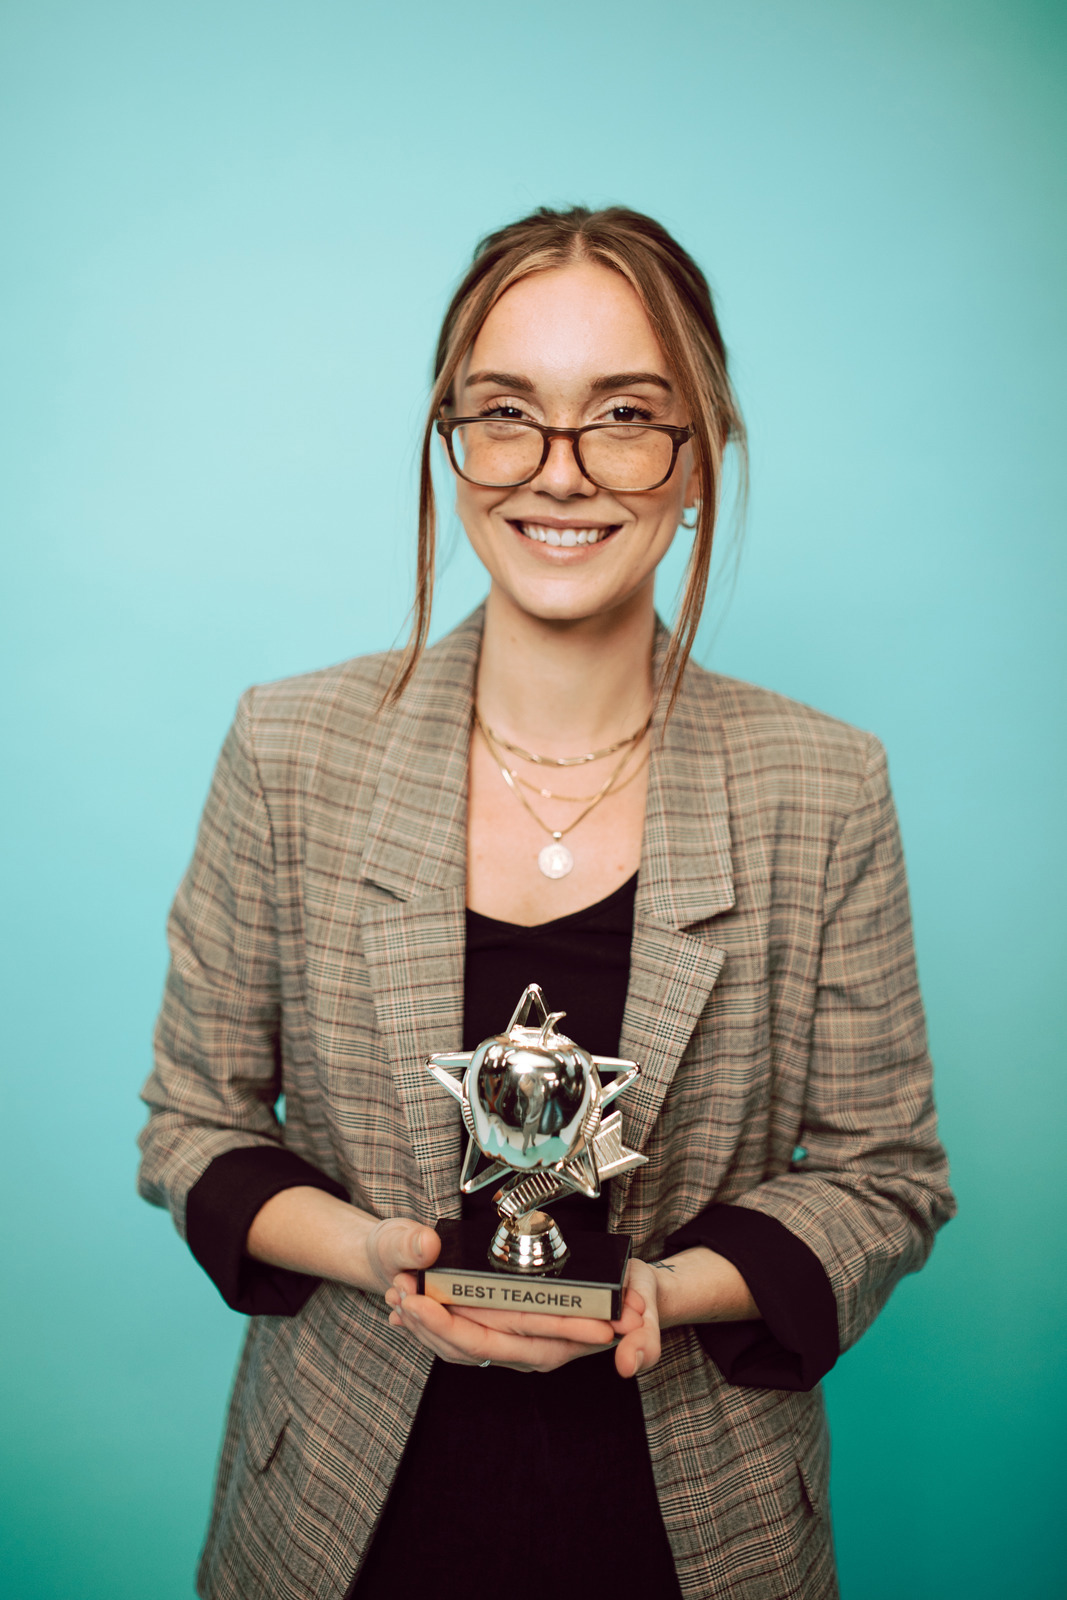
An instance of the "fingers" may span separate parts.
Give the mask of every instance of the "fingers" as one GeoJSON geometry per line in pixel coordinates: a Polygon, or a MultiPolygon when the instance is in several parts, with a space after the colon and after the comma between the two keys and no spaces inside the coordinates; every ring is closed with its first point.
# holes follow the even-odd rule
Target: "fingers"
{"type": "Polygon", "coordinates": [[[615,1356],[616,1369],[621,1377],[628,1378],[635,1377],[639,1371],[650,1369],[659,1359],[661,1351],[660,1335],[657,1319],[646,1316],[639,1327],[623,1336],[616,1347],[615,1356]]]}
{"type": "Polygon", "coordinates": [[[637,1305],[642,1308],[636,1326],[631,1322],[616,1347],[615,1356],[616,1369],[623,1378],[631,1378],[653,1366],[660,1358],[661,1342],[654,1276],[645,1263],[635,1261],[631,1263],[630,1276],[644,1282],[646,1292],[642,1293],[631,1285],[627,1288],[625,1309],[633,1318],[637,1313],[637,1305]]]}
{"type": "MultiPolygon", "coordinates": [[[[398,1291],[395,1296],[396,1303],[388,1319],[391,1326],[405,1331],[445,1360],[476,1364],[490,1358],[482,1349],[488,1338],[487,1331],[471,1328],[465,1338],[461,1329],[459,1338],[449,1336],[456,1332],[452,1325],[455,1320],[444,1309],[426,1297],[414,1295],[400,1295],[398,1291]]],[[[386,1300],[392,1299],[395,1292],[391,1291],[386,1300]]]]}
{"type": "Polygon", "coordinates": [[[389,1326],[403,1330],[444,1359],[454,1363],[481,1364],[486,1361],[524,1371],[546,1371],[616,1343],[616,1367],[622,1377],[633,1377],[659,1360],[660,1342],[654,1276],[644,1263],[632,1262],[620,1317],[611,1323],[596,1319],[559,1317],[549,1314],[444,1306],[419,1293],[414,1267],[434,1261],[441,1246],[436,1233],[415,1223],[396,1219],[383,1226],[383,1248],[393,1248],[398,1268],[384,1297],[390,1309],[389,1326]]]}
{"type": "Polygon", "coordinates": [[[624,1291],[624,1307],[629,1307],[635,1310],[639,1316],[643,1316],[646,1309],[646,1303],[645,1299],[636,1288],[628,1284],[624,1291]]]}
{"type": "MultiPolygon", "coordinates": [[[[495,1309],[457,1304],[451,1308],[454,1315],[478,1322],[487,1327],[526,1336],[553,1338],[599,1346],[614,1342],[618,1337],[643,1327],[644,1299],[636,1291],[626,1290],[620,1318],[614,1321],[495,1309]]],[[[410,1293],[415,1280],[408,1278],[403,1285],[405,1292],[410,1293]]],[[[399,1278],[396,1286],[402,1286],[399,1278]]]]}
{"type": "Polygon", "coordinates": [[[599,1320],[574,1317],[560,1317],[549,1314],[486,1310],[463,1306],[451,1307],[454,1316],[477,1322],[488,1329],[524,1337],[538,1337],[599,1346],[612,1343],[616,1336],[611,1323],[599,1320]]]}
{"type": "Polygon", "coordinates": [[[645,1364],[645,1353],[642,1345],[632,1338],[621,1342],[615,1351],[615,1363],[617,1371],[622,1378],[634,1378],[645,1364]]]}
{"type": "Polygon", "coordinates": [[[622,1336],[640,1329],[644,1323],[643,1313],[634,1304],[624,1303],[622,1316],[611,1324],[616,1336],[622,1336]]]}
{"type": "MultiPolygon", "coordinates": [[[[549,1371],[599,1347],[563,1338],[540,1337],[506,1332],[465,1316],[424,1296],[406,1294],[401,1298],[399,1291],[390,1290],[387,1300],[396,1302],[388,1320],[392,1327],[404,1330],[436,1354],[451,1362],[478,1366],[486,1361],[522,1371],[549,1371]]],[[[570,1320],[545,1318],[546,1323],[570,1320]]]]}
{"type": "MultiPolygon", "coordinates": [[[[557,1347],[582,1346],[591,1351],[609,1346],[620,1338],[644,1328],[644,1299],[634,1291],[627,1290],[620,1318],[610,1322],[598,1319],[555,1316],[551,1314],[486,1309],[464,1306],[450,1306],[447,1311],[451,1318],[474,1323],[488,1330],[517,1338],[547,1340],[557,1347]]],[[[417,1319],[425,1297],[418,1297],[417,1280],[410,1272],[397,1275],[385,1296],[386,1304],[397,1313],[410,1297],[416,1300],[413,1310],[417,1319]]],[[[389,1319],[394,1327],[405,1326],[404,1319],[398,1316],[389,1319]]],[[[429,1327],[437,1328],[438,1320],[432,1311],[429,1327]]]]}

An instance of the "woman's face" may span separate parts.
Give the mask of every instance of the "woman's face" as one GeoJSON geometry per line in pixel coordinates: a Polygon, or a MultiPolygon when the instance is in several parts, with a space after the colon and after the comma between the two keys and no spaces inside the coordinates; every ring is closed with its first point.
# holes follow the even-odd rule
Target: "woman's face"
{"type": "MultiPolygon", "coordinates": [[[[671,375],[638,295],[620,275],[598,264],[583,262],[530,275],[507,290],[490,313],[458,375],[454,411],[459,416],[495,415],[568,427],[602,421],[688,424],[671,375]]],[[[538,476],[518,489],[483,488],[457,478],[457,510],[473,546],[495,585],[520,611],[547,621],[574,621],[607,614],[644,593],[651,599],[654,570],[669,548],[684,510],[697,496],[691,442],[682,447],[670,479],[657,490],[636,493],[601,490],[581,474],[569,441],[556,439],[538,476]],[[541,542],[541,533],[566,543],[541,542]]]]}

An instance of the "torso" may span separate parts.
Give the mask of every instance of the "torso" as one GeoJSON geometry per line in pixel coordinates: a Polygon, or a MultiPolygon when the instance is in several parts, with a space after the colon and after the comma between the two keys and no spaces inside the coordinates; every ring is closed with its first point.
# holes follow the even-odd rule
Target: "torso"
{"type": "MultiPolygon", "coordinates": [[[[558,1593],[563,1572],[567,1594],[609,1593],[617,1600],[680,1600],[680,1590],[656,1495],[639,1389],[616,1374],[610,1348],[542,1375],[435,1362],[392,1490],[363,1567],[345,1600],[393,1600],[401,1570],[409,1591],[447,1597],[469,1594],[472,1570],[508,1571],[507,1593],[522,1600],[558,1593]],[[492,1507],[518,1456],[525,1479],[538,1485],[538,1511],[552,1538],[525,1545],[517,1563],[513,1526],[506,1517],[460,1516],[440,1485],[461,1482],[468,1506],[492,1507]],[[600,1493],[594,1517],[575,1512],[591,1495],[600,1493]]],[[[467,914],[463,1046],[469,1050],[502,1027],[528,981],[541,981],[552,1008],[566,1010],[565,1026],[587,1050],[618,1055],[629,973],[635,884],[625,882],[617,894],[536,930],[467,914]]],[[[608,1186],[596,1201],[573,1195],[552,1206],[565,1234],[607,1228],[608,1186]]],[[[483,1223],[487,1240],[496,1221],[491,1185],[463,1199],[463,1216],[483,1223]]]]}
{"type": "MultiPolygon", "coordinates": [[[[639,869],[647,787],[647,738],[623,778],[641,762],[640,770],[625,786],[610,794],[563,839],[575,858],[572,872],[556,881],[543,876],[537,862],[542,847],[551,842],[549,833],[538,826],[506,783],[481,737],[473,733],[469,769],[467,906],[483,915],[529,927],[597,903],[615,891],[639,869]]],[[[594,794],[612,769],[612,760],[586,768],[545,770],[545,786],[558,792],[594,794]]],[[[582,810],[581,806],[551,801],[524,790],[527,800],[551,828],[562,828],[582,810]]],[[[520,765],[524,777],[536,770],[520,765]]]]}

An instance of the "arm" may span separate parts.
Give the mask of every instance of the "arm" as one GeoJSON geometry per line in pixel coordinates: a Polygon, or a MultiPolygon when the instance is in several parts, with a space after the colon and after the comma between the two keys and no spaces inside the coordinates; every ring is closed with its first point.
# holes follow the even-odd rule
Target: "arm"
{"type": "Polygon", "coordinates": [[[667,1256],[653,1264],[634,1263],[632,1280],[647,1302],[655,1301],[653,1313],[646,1312],[646,1330],[657,1353],[659,1328],[687,1324],[695,1326],[702,1345],[729,1383],[794,1390],[809,1390],[826,1374],[839,1354],[836,1305],[830,1284],[819,1260],[805,1243],[768,1215],[736,1206],[713,1205],[667,1240],[667,1256]],[[649,1328],[650,1314],[658,1326],[649,1328]]]}
{"type": "Polygon", "coordinates": [[[640,1341],[655,1360],[659,1325],[696,1324],[701,1343],[730,1383],[810,1389],[869,1324],[902,1274],[922,1266],[938,1227],[954,1213],[943,1150],[937,1140],[923,1018],[914,964],[904,867],[883,752],[871,739],[862,784],[829,858],[826,872],[822,946],[801,1132],[802,1151],[789,1170],[725,1204],[710,1206],[667,1239],[665,1259],[650,1266],[635,1262],[631,1281],[649,1304],[640,1341]]]}
{"type": "Polygon", "coordinates": [[[398,1270],[432,1263],[438,1247],[433,1232],[407,1220],[382,1221],[350,1206],[344,1186],[287,1148],[274,1109],[281,1088],[278,1044],[281,1006],[274,904],[274,850],[270,819],[251,743],[252,692],[243,698],[219,759],[190,867],[178,892],[167,928],[172,957],[155,1043],[155,1068],[142,1093],[151,1113],[141,1137],[140,1193],[152,1203],[166,1205],[193,1252],[231,1306],[245,1313],[290,1315],[299,1310],[323,1275],[381,1293],[398,1270]]]}
{"type": "Polygon", "coordinates": [[[628,1293],[638,1296],[633,1303],[642,1318],[639,1326],[624,1333],[615,1352],[616,1368],[622,1377],[632,1377],[660,1360],[662,1330],[673,1326],[710,1324],[743,1325],[760,1314],[745,1279],[731,1261],[710,1249],[698,1247],[682,1250],[652,1264],[632,1259],[627,1278],[628,1293]]]}
{"type": "Polygon", "coordinates": [[[275,923],[273,837],[250,738],[252,693],[243,697],[219,758],[200,827],[192,862],[178,891],[168,923],[171,962],[155,1038],[155,1065],[142,1093],[151,1113],[139,1141],[142,1153],[138,1192],[152,1203],[169,1207],[178,1232],[185,1238],[188,1195],[217,1157],[242,1148],[282,1151],[282,1130],[273,1109],[281,1089],[278,1050],[281,1006],[275,923]]]}
{"type": "Polygon", "coordinates": [[[707,1248],[697,1247],[672,1254],[651,1265],[660,1327],[742,1321],[758,1317],[759,1312],[746,1281],[734,1264],[721,1255],[707,1248]]]}
{"type": "Polygon", "coordinates": [[[247,1234],[246,1251],[252,1259],[286,1270],[330,1279],[383,1295],[397,1273],[429,1267],[439,1254],[440,1240],[434,1231],[412,1220],[400,1218],[381,1220],[316,1187],[292,1186],[276,1194],[257,1211],[247,1234]]]}
{"type": "Polygon", "coordinates": [[[349,1204],[344,1187],[288,1149],[260,1145],[239,1147],[216,1157],[188,1194],[186,1209],[187,1238],[191,1250],[231,1308],[246,1314],[295,1315],[324,1276],[369,1291],[383,1292],[397,1271],[431,1265],[440,1247],[435,1233],[412,1220],[395,1218],[384,1221],[349,1204]]]}
{"type": "MultiPolygon", "coordinates": [[[[698,1323],[701,1342],[729,1382],[795,1389],[810,1389],[869,1324],[901,1276],[923,1265],[936,1231],[954,1212],[943,1151],[937,1139],[923,1017],[915,971],[904,866],[883,751],[872,739],[861,788],[828,861],[825,884],[823,934],[802,1127],[802,1153],[787,1172],[739,1196],[731,1205],[712,1205],[667,1240],[667,1250],[706,1258],[712,1251],[728,1258],[748,1285],[753,1309],[744,1319],[706,1318],[700,1312],[713,1304],[712,1278],[701,1272],[704,1294],[686,1320],[698,1323]]],[[[674,1290],[667,1290],[665,1315],[673,1321],[674,1290]]]]}
{"type": "Polygon", "coordinates": [[[937,1229],[955,1213],[944,1152],[938,1140],[923,1011],[915,966],[906,879],[897,824],[882,747],[872,738],[860,792],[830,855],[825,880],[822,942],[800,1142],[803,1153],[786,1172],[736,1199],[734,1206],[779,1223],[806,1246],[821,1263],[835,1298],[840,1348],[847,1349],[870,1324],[901,1277],[925,1263],[937,1229]]]}

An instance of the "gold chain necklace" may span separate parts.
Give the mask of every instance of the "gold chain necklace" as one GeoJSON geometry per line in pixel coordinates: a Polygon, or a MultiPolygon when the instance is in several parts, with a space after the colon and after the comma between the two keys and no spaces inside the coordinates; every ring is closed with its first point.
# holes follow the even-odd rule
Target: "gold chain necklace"
{"type": "Polygon", "coordinates": [[[575,756],[554,757],[533,753],[504,739],[482,721],[479,713],[475,709],[475,716],[482,731],[496,746],[532,764],[563,768],[583,765],[603,759],[615,753],[624,747],[636,744],[648,730],[652,721],[652,712],[641,727],[631,734],[602,749],[575,756]]]}
{"type": "MultiPolygon", "coordinates": [[[[562,842],[563,837],[579,825],[609,793],[632,755],[632,744],[647,730],[647,726],[631,738],[620,742],[611,748],[616,751],[623,743],[628,747],[606,782],[577,817],[561,829],[553,829],[540,817],[521,792],[510,770],[500,758],[495,737],[486,726],[475,707],[475,722],[505,782],[534,821],[551,837],[552,843],[545,845],[538,854],[538,866],[543,875],[554,880],[568,875],[574,866],[574,855],[562,842]]],[[[578,764],[572,757],[570,764],[578,764]]]]}
{"type": "MultiPolygon", "coordinates": [[[[579,795],[559,794],[539,786],[524,779],[515,767],[509,769],[512,778],[530,792],[554,801],[576,803],[591,801],[598,796],[586,794],[579,795]]],[[[624,779],[616,784],[612,792],[618,793],[637,777],[641,769],[640,764],[624,779]]],[[[631,746],[626,759],[629,760],[634,754],[635,747],[631,746]]]]}

